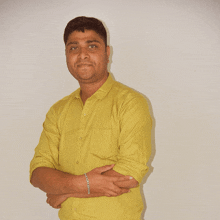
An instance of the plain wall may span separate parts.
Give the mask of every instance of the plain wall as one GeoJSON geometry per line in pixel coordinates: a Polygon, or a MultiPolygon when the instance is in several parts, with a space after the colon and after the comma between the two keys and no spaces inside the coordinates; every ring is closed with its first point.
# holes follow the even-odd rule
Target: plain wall
{"type": "Polygon", "coordinates": [[[51,105],[78,88],[78,83],[68,72],[65,61],[64,43],[62,38],[64,29],[68,21],[77,16],[83,15],[96,17],[102,20],[108,28],[112,53],[111,63],[109,67],[115,79],[143,93],[148,99],[154,121],[154,125],[152,137],[153,153],[150,162],[150,171],[145,178],[142,186],[145,206],[143,217],[147,220],[215,220],[220,219],[219,205],[220,201],[220,137],[219,133],[220,121],[220,0],[160,0],[156,1],[146,0],[114,0],[110,1],[88,0],[75,1],[71,0],[56,1],[50,0],[10,0],[4,1],[0,0],[0,105],[0,113],[1,179],[0,220],[45,220],[58,219],[57,210],[51,208],[46,202],[45,194],[29,184],[29,163],[32,158],[42,130],[42,124],[51,105]]]}

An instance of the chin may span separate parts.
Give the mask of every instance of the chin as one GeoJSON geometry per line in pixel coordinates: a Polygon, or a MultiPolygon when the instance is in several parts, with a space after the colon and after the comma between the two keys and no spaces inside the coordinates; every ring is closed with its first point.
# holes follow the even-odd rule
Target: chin
{"type": "Polygon", "coordinates": [[[89,83],[95,82],[96,80],[94,76],[86,76],[84,77],[80,76],[77,78],[78,82],[89,83]]]}

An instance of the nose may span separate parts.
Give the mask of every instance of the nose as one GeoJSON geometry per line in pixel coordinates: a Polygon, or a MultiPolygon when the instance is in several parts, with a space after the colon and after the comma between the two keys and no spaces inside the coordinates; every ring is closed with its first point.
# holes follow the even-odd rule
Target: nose
{"type": "Polygon", "coordinates": [[[88,52],[86,48],[81,47],[79,52],[79,56],[78,54],[79,58],[84,59],[88,58],[89,56],[88,52]]]}

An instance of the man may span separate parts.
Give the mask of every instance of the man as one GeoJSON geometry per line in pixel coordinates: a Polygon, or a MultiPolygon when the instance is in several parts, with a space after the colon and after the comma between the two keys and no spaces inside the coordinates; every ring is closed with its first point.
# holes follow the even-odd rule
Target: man
{"type": "Polygon", "coordinates": [[[79,83],[80,88],[68,96],[54,104],[47,114],[39,143],[35,150],[35,154],[30,166],[30,179],[32,184],[47,193],[47,201],[53,208],[60,208],[59,215],[61,220],[83,219],[116,220],[139,220],[143,206],[140,193],[139,184],[149,168],[146,165],[151,153],[151,119],[146,101],[143,96],[129,88],[113,80],[107,69],[111,49],[107,45],[107,35],[103,24],[95,18],[77,17],[68,23],[64,33],[67,66],[70,72],[79,83]]]}

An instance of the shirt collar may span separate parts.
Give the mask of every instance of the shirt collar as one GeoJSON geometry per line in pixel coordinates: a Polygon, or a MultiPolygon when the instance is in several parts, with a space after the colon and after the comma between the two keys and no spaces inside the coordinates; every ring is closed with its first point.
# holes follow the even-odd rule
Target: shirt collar
{"type": "Polygon", "coordinates": [[[81,99],[80,94],[80,88],[77,89],[77,90],[72,93],[73,97],[74,98],[81,99]]]}
{"type": "Polygon", "coordinates": [[[107,95],[115,81],[112,77],[110,73],[109,74],[109,75],[106,81],[105,82],[93,95],[94,96],[98,99],[102,99],[107,95]]]}
{"type": "MultiPolygon", "coordinates": [[[[110,90],[112,86],[115,81],[112,77],[110,73],[107,79],[103,85],[92,95],[92,97],[96,97],[98,99],[103,99],[107,94],[110,90]]],[[[74,93],[73,91],[73,96],[74,98],[81,99],[80,92],[81,91],[79,87],[74,93]]]]}

